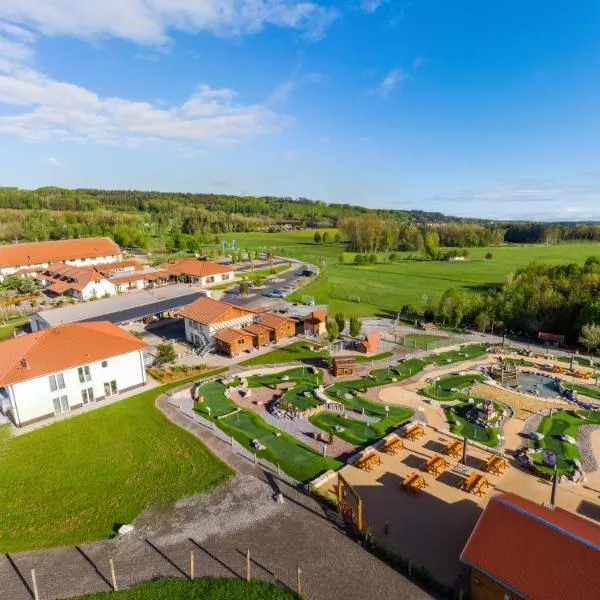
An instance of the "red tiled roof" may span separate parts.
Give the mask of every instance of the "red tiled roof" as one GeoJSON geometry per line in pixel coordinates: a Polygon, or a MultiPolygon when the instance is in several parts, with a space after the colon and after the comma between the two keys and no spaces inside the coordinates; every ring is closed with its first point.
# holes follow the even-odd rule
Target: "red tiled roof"
{"type": "Polygon", "coordinates": [[[98,237],[96,238],[88,238],[26,243],[13,244],[0,246],[0,267],[12,267],[57,262],[61,261],[117,255],[122,254],[119,246],[108,237],[98,237]]]}
{"type": "Polygon", "coordinates": [[[46,281],[51,283],[47,289],[56,293],[62,293],[67,290],[72,289],[82,291],[88,283],[104,279],[104,276],[99,273],[91,266],[81,267],[73,266],[60,262],[50,264],[43,274],[37,276],[38,279],[46,281]]]}
{"type": "Polygon", "coordinates": [[[214,337],[219,340],[225,343],[229,344],[233,343],[242,337],[254,337],[251,333],[241,329],[229,328],[225,328],[215,332],[214,337]]]}
{"type": "Polygon", "coordinates": [[[283,325],[287,322],[293,321],[292,319],[275,314],[276,313],[267,312],[262,314],[258,318],[258,323],[265,327],[275,329],[283,325]]]}
{"type": "Polygon", "coordinates": [[[304,318],[304,321],[311,321],[316,323],[327,322],[327,313],[321,310],[317,310],[312,312],[304,318]]]}
{"type": "Polygon", "coordinates": [[[0,386],[12,384],[130,352],[146,348],[148,344],[108,322],[87,322],[67,324],[20,336],[0,342],[0,386]]]}
{"type": "Polygon", "coordinates": [[[206,297],[200,297],[179,312],[180,315],[200,324],[209,325],[234,319],[244,316],[254,314],[253,312],[245,309],[206,297]]]}
{"type": "Polygon", "coordinates": [[[461,561],[481,571],[507,588],[524,597],[548,600],[563,600],[569,598],[591,598],[597,596],[600,585],[600,526],[560,508],[550,509],[513,494],[502,494],[492,498],[482,514],[461,555],[461,561]]]}
{"type": "Polygon", "coordinates": [[[181,258],[168,261],[158,266],[163,269],[167,270],[173,275],[184,275],[198,277],[203,277],[235,271],[232,267],[225,265],[219,264],[209,261],[201,260],[194,258],[181,258]]]}
{"type": "Polygon", "coordinates": [[[254,323],[244,328],[246,332],[247,331],[255,335],[260,335],[265,332],[270,331],[270,328],[260,324],[261,323],[254,323]]]}

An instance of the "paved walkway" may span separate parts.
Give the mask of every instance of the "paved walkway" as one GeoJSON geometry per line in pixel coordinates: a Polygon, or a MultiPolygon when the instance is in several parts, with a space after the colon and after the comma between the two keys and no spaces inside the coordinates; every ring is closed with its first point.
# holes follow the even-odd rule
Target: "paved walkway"
{"type": "Polygon", "coordinates": [[[164,576],[188,577],[190,550],[194,551],[196,576],[245,577],[246,549],[251,551],[252,577],[278,582],[293,589],[296,585],[297,567],[301,567],[302,592],[304,598],[358,600],[369,598],[419,599],[431,596],[368,553],[346,535],[337,513],[328,511],[315,501],[297,490],[289,479],[254,466],[238,455],[227,444],[168,404],[164,396],[157,401],[158,408],[173,422],[191,432],[239,472],[230,482],[208,494],[181,499],[172,505],[150,508],[136,520],[134,532],[122,538],[39,551],[0,555],[0,600],[30,600],[33,596],[30,569],[35,568],[40,600],[51,600],[112,589],[108,559],[113,558],[119,587],[124,588],[143,580],[164,576]],[[284,504],[277,504],[271,499],[275,491],[281,491],[285,498],[284,504]]]}

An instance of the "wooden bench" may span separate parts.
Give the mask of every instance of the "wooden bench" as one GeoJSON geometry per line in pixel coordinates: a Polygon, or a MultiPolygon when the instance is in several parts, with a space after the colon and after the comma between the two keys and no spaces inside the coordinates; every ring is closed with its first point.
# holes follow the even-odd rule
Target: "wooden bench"
{"type": "Polygon", "coordinates": [[[489,481],[482,475],[476,472],[472,472],[470,475],[461,482],[461,489],[468,493],[473,493],[473,494],[482,496],[489,485],[489,481]]]}
{"type": "Polygon", "coordinates": [[[437,476],[447,468],[447,461],[443,457],[436,455],[423,462],[422,468],[432,475],[437,476]]]}
{"type": "Polygon", "coordinates": [[[444,448],[444,453],[449,456],[457,458],[462,454],[464,447],[464,442],[457,440],[451,440],[444,448]]]}
{"type": "Polygon", "coordinates": [[[480,468],[484,471],[488,473],[494,474],[499,476],[507,467],[507,461],[503,458],[496,455],[492,455],[485,460],[481,462],[480,468]]]}
{"type": "Polygon", "coordinates": [[[404,444],[402,439],[395,435],[385,440],[381,448],[382,451],[387,454],[392,455],[398,454],[400,451],[404,449],[404,444]]]}
{"type": "Polygon", "coordinates": [[[356,467],[368,471],[372,471],[374,467],[381,464],[381,459],[375,450],[368,453],[358,458],[356,462],[354,463],[356,467]]]}
{"type": "Polygon", "coordinates": [[[411,441],[415,441],[419,439],[424,436],[425,436],[425,432],[423,426],[419,424],[414,424],[409,427],[403,432],[403,436],[407,439],[411,441]]]}
{"type": "Polygon", "coordinates": [[[404,478],[400,484],[401,489],[410,493],[416,493],[420,490],[428,486],[423,476],[416,472],[412,472],[404,478]]]}

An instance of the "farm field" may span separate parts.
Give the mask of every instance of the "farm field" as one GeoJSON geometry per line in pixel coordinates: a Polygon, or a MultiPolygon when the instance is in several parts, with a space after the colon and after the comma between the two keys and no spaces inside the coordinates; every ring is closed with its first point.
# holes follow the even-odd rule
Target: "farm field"
{"type": "Polygon", "coordinates": [[[155,504],[173,501],[183,496],[206,491],[224,482],[232,475],[232,471],[194,437],[172,423],[156,409],[154,402],[159,394],[174,385],[166,385],[14,438],[0,434],[0,552],[10,552],[78,543],[107,537],[112,534],[115,524],[130,522],[146,508],[155,504]]]}
{"type": "MultiPolygon", "coordinates": [[[[223,236],[223,239],[235,239],[240,247],[260,248],[275,247],[281,254],[309,262],[320,264],[324,260],[328,267],[317,280],[292,295],[291,300],[300,301],[303,295],[312,295],[317,303],[328,304],[330,313],[343,312],[348,316],[396,315],[402,306],[409,303],[422,307],[424,295],[437,302],[447,288],[457,287],[467,291],[477,291],[490,286],[501,284],[508,274],[534,261],[562,264],[572,262],[583,263],[587,257],[600,254],[600,245],[591,243],[564,244],[553,246],[535,245],[470,248],[470,259],[464,262],[403,261],[410,253],[397,252],[398,262],[356,266],[352,264],[340,264],[339,259],[345,248],[342,244],[320,245],[313,242],[313,231],[266,234],[253,233],[223,236]],[[349,301],[350,296],[360,297],[360,303],[349,301]],[[493,254],[493,259],[488,261],[484,257],[488,251],[493,254]]],[[[346,254],[346,261],[351,262],[354,254],[346,254]]],[[[379,259],[383,261],[385,257],[379,254],[379,259]]]]}
{"type": "Polygon", "coordinates": [[[106,600],[110,599],[123,600],[146,600],[150,598],[154,600],[237,600],[241,598],[245,600],[290,600],[299,599],[298,595],[286,588],[275,584],[253,580],[249,582],[237,579],[200,578],[192,581],[185,579],[161,579],[142,583],[126,590],[88,595],[80,597],[73,600],[106,600]]]}

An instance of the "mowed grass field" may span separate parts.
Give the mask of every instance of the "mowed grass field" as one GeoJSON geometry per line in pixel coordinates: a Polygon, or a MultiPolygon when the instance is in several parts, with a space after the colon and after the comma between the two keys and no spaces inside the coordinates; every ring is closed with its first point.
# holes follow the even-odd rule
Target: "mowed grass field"
{"type": "MultiPolygon", "coordinates": [[[[410,253],[397,253],[399,260],[394,263],[380,263],[373,265],[356,266],[352,264],[340,264],[339,259],[346,247],[342,244],[320,245],[313,242],[314,231],[299,231],[284,233],[248,233],[222,237],[229,240],[235,239],[239,248],[276,248],[279,253],[319,265],[323,260],[327,266],[324,273],[314,282],[298,291],[290,299],[301,300],[303,295],[312,295],[318,304],[328,304],[330,312],[342,311],[348,316],[354,315],[361,316],[396,314],[404,304],[411,303],[421,308],[426,296],[437,301],[448,287],[457,287],[466,291],[478,291],[493,285],[501,284],[509,273],[534,261],[562,264],[571,262],[582,263],[587,257],[600,254],[600,244],[565,244],[553,246],[533,245],[520,245],[483,248],[469,248],[470,258],[464,262],[403,261],[410,253]],[[488,261],[484,257],[489,250],[493,255],[493,259],[488,261]],[[360,297],[360,303],[350,301],[350,296],[360,297]]],[[[353,255],[348,254],[346,259],[351,262],[353,255]]]]}
{"type": "Polygon", "coordinates": [[[9,437],[7,427],[0,429],[0,553],[79,543],[110,536],[116,524],[130,523],[148,506],[170,502],[184,496],[202,492],[224,482],[232,475],[232,471],[193,436],[170,422],[153,404],[161,391],[174,386],[164,386],[17,437],[9,437]]]}

